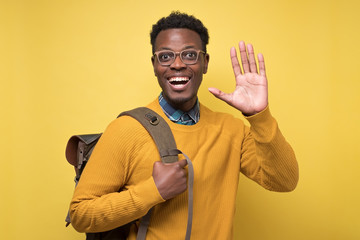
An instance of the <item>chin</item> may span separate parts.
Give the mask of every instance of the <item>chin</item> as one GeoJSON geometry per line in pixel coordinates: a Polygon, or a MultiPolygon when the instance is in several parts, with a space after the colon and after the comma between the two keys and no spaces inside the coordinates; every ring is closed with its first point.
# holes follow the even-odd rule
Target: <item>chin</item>
{"type": "Polygon", "coordinates": [[[182,109],[187,105],[190,104],[195,104],[196,100],[196,95],[195,97],[193,96],[186,97],[184,96],[180,96],[178,97],[166,97],[166,99],[172,106],[177,108],[182,109]]]}

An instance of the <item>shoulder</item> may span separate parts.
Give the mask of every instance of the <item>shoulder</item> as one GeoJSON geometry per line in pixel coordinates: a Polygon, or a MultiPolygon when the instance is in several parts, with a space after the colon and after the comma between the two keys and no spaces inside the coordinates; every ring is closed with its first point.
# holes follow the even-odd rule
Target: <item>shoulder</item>
{"type": "Polygon", "coordinates": [[[204,126],[203,128],[206,132],[207,136],[212,136],[214,139],[214,143],[219,144],[223,146],[231,146],[232,149],[240,152],[242,143],[249,131],[249,127],[245,125],[243,120],[234,116],[230,113],[220,112],[214,111],[210,109],[203,105],[200,105],[200,120],[204,126]]]}
{"type": "Polygon", "coordinates": [[[132,152],[136,149],[138,149],[142,146],[146,145],[151,141],[151,137],[145,128],[135,119],[129,116],[122,116],[113,120],[107,127],[99,140],[98,145],[102,146],[107,151],[111,151],[115,154],[123,154],[125,150],[125,152],[132,152]]]}
{"type": "Polygon", "coordinates": [[[239,119],[228,113],[214,111],[202,104],[200,104],[200,119],[205,121],[208,124],[213,125],[220,126],[224,125],[228,127],[234,127],[238,128],[240,127],[244,127],[244,123],[243,120],[239,119]]]}
{"type": "Polygon", "coordinates": [[[121,116],[112,121],[107,127],[105,131],[104,130],[104,135],[107,135],[112,137],[113,138],[118,138],[118,137],[130,139],[134,136],[144,135],[146,132],[142,124],[132,117],[128,116],[121,116]]]}
{"type": "Polygon", "coordinates": [[[207,130],[209,132],[215,135],[219,138],[230,139],[235,145],[240,143],[247,134],[249,130],[249,126],[245,125],[243,119],[237,118],[232,115],[228,113],[222,112],[218,112],[214,111],[203,105],[200,105],[200,120],[207,130]]]}

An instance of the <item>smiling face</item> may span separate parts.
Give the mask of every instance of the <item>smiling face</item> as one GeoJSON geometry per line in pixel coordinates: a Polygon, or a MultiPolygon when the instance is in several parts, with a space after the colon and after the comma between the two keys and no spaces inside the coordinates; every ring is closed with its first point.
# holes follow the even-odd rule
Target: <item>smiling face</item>
{"type": "MultiPolygon", "coordinates": [[[[179,55],[177,55],[175,61],[169,66],[162,66],[156,57],[152,57],[152,62],[155,74],[158,79],[159,84],[163,91],[163,95],[167,102],[175,108],[185,111],[189,111],[193,107],[196,102],[198,90],[202,81],[203,76],[207,71],[209,56],[208,54],[200,53],[197,63],[192,65],[187,65],[182,62],[179,55]]],[[[175,52],[180,52],[186,49],[201,50],[202,48],[202,43],[199,34],[191,30],[183,28],[177,28],[175,29],[169,29],[161,31],[156,38],[155,45],[155,51],[167,50],[171,50],[175,52]]]]}

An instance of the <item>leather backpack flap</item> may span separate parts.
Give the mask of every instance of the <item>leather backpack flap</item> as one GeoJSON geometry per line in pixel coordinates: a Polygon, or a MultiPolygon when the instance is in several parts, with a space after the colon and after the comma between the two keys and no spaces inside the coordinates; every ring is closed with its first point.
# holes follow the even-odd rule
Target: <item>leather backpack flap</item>
{"type": "Polygon", "coordinates": [[[67,161],[72,165],[73,165],[76,173],[76,177],[77,181],[80,178],[81,172],[84,167],[83,163],[89,159],[94,147],[101,136],[103,134],[86,134],[82,135],[75,135],[70,138],[66,146],[66,150],[65,153],[67,161]]]}

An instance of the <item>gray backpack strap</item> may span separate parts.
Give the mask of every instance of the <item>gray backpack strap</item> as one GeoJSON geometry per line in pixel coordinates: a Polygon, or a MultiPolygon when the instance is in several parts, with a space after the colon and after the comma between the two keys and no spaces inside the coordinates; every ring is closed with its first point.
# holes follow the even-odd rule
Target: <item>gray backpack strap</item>
{"type": "MultiPolygon", "coordinates": [[[[194,172],[192,163],[188,156],[183,153],[177,149],[175,141],[172,133],[170,128],[164,119],[159,115],[150,109],[144,107],[140,107],[126,112],[121,113],[119,116],[127,115],[132,117],[138,120],[147,130],[152,137],[159,151],[161,159],[165,163],[170,163],[178,161],[178,154],[182,154],[186,158],[188,165],[188,218],[186,234],[185,239],[190,240],[192,226],[193,206],[193,190],[194,172]]],[[[150,209],[148,213],[143,217],[141,219],[139,228],[137,236],[137,240],[145,240],[147,230],[150,220],[152,209],[150,209]]]]}
{"type": "MultiPolygon", "coordinates": [[[[192,228],[193,206],[193,189],[194,175],[194,171],[192,163],[188,156],[183,153],[179,150],[175,149],[178,151],[178,154],[182,154],[186,159],[188,164],[188,216],[187,227],[186,231],[185,240],[190,240],[191,232],[192,228]]],[[[141,218],[136,240],[145,240],[148,226],[149,226],[151,214],[153,209],[150,209],[148,213],[144,216],[141,218]]]]}
{"type": "Polygon", "coordinates": [[[127,115],[132,117],[139,121],[149,133],[152,137],[159,151],[160,156],[162,160],[162,162],[166,163],[170,163],[178,161],[177,153],[171,153],[171,149],[177,149],[175,141],[172,133],[170,128],[164,119],[159,115],[150,109],[144,107],[140,107],[132,110],[121,113],[119,116],[127,115]]]}

